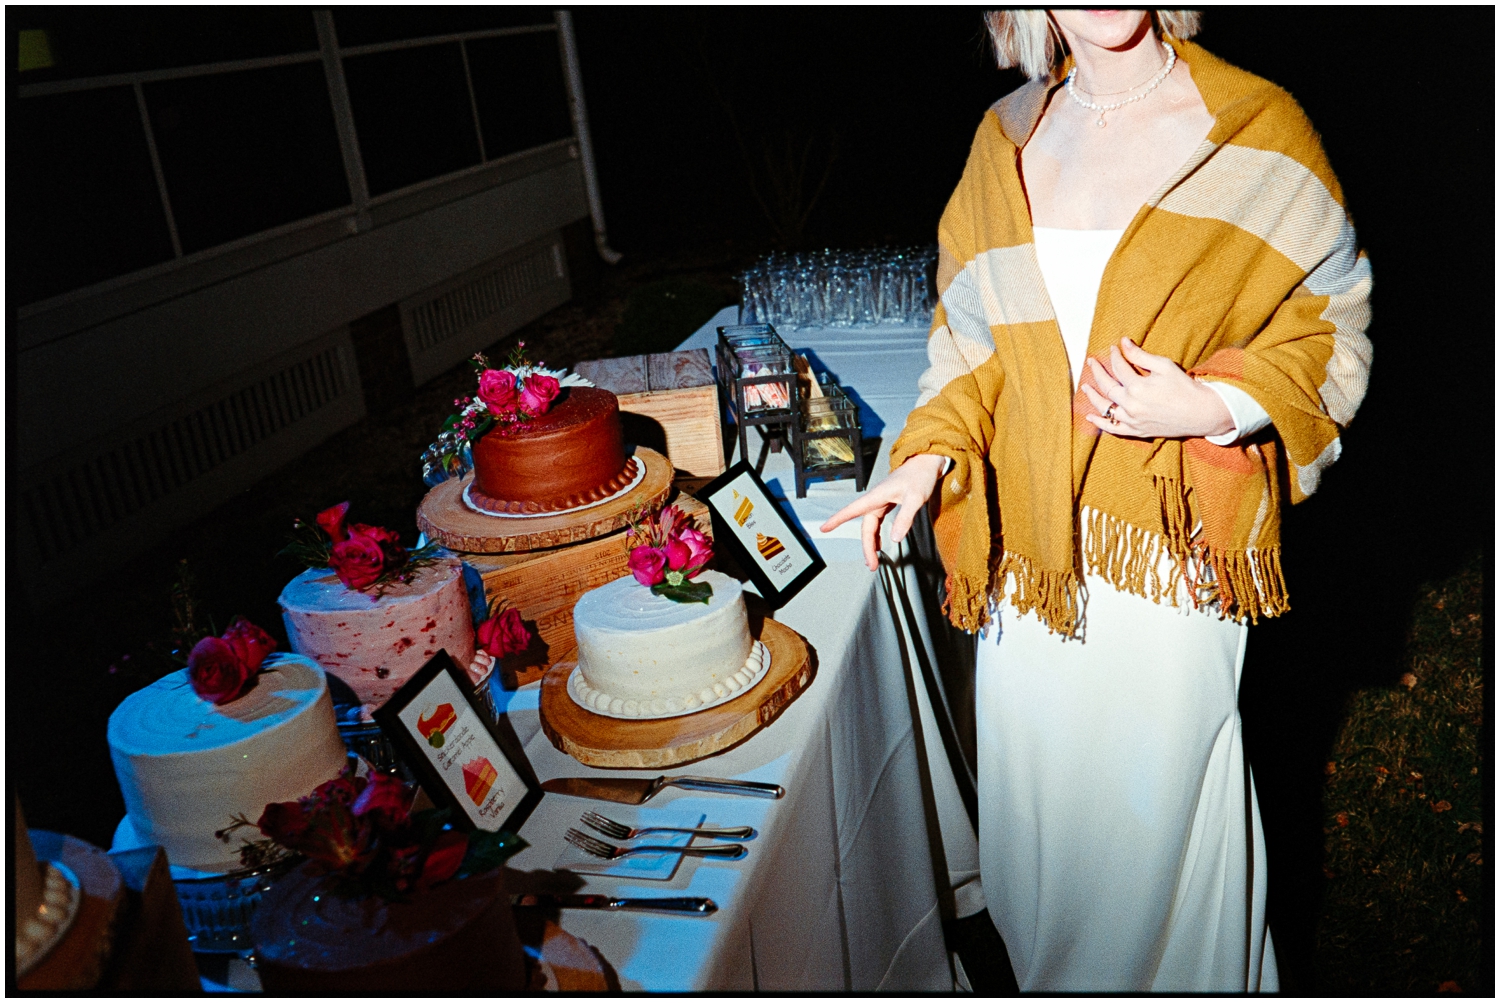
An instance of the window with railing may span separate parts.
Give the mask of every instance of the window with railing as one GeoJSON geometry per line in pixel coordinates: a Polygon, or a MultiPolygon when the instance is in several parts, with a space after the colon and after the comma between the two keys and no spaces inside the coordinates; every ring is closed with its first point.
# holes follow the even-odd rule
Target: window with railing
{"type": "Polygon", "coordinates": [[[549,11],[530,8],[346,8],[331,12],[281,8],[50,8],[12,8],[7,17],[14,87],[8,138],[11,304],[22,306],[148,269],[157,269],[326,218],[348,215],[355,230],[367,224],[367,209],[409,190],[573,135],[556,21],[549,11]]]}

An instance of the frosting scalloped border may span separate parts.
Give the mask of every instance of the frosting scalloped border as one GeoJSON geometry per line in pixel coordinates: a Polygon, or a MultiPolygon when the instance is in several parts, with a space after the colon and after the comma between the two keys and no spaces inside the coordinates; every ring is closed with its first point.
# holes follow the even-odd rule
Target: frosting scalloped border
{"type": "Polygon", "coordinates": [[[631,457],[619,473],[598,488],[581,495],[572,495],[560,500],[550,507],[531,502],[524,503],[493,499],[478,490],[476,481],[472,481],[462,490],[462,499],[466,507],[480,515],[502,518],[535,518],[564,515],[601,505],[632,490],[644,479],[647,466],[637,458],[631,457]]]}
{"type": "Polygon", "coordinates": [[[589,685],[581,665],[576,666],[570,674],[567,685],[568,694],[577,705],[594,714],[624,720],[646,720],[671,718],[695,713],[717,706],[741,695],[757,684],[768,673],[771,663],[771,651],[763,642],[755,640],[743,667],[725,680],[694,693],[646,702],[613,697],[589,685]]]}

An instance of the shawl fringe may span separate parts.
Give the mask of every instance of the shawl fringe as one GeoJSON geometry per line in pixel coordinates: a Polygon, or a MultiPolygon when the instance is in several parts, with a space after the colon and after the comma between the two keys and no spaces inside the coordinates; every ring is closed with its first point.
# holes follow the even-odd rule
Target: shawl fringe
{"type": "Polygon", "coordinates": [[[1281,615],[1290,609],[1281,564],[1280,547],[1249,549],[1225,549],[1198,542],[1179,548],[1173,544],[1174,527],[1164,506],[1165,533],[1142,529],[1097,509],[1087,510],[1084,537],[1084,558],[1089,572],[1105,579],[1117,589],[1155,602],[1181,606],[1180,597],[1185,594],[1195,609],[1217,601],[1222,615],[1238,622],[1281,615]],[[1163,574],[1164,558],[1170,558],[1169,569],[1163,574]]]}
{"type": "Polygon", "coordinates": [[[942,608],[953,625],[971,633],[981,629],[988,623],[993,606],[1006,598],[1008,579],[1013,579],[1015,585],[1010,590],[1010,602],[1020,614],[1036,613],[1051,632],[1070,636],[1076,632],[1082,611],[1080,580],[1074,572],[1045,570],[1023,555],[1007,552],[995,567],[988,581],[978,581],[960,572],[949,574],[947,584],[947,595],[942,608]]]}

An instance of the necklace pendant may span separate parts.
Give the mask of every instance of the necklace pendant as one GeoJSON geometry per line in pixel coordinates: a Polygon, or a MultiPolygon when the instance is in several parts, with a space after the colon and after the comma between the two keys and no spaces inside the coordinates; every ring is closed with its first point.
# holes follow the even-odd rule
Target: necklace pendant
{"type": "Polygon", "coordinates": [[[1102,128],[1106,126],[1106,122],[1102,114],[1101,114],[1096,123],[1098,127],[1102,128]]]}

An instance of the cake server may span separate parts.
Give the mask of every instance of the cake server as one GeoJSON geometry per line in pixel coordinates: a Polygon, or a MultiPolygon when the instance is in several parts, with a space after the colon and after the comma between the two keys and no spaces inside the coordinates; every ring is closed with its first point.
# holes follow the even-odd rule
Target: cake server
{"type": "Polygon", "coordinates": [[[547,792],[634,805],[643,804],[665,788],[671,786],[690,790],[778,799],[784,796],[785,790],[779,785],[755,782],[691,776],[661,776],[654,779],[634,778],[600,778],[588,777],[556,778],[542,783],[542,789],[547,792]]]}
{"type": "Polygon", "coordinates": [[[622,898],[596,894],[520,894],[511,896],[512,905],[518,907],[565,908],[575,909],[652,911],[706,915],[716,912],[718,907],[712,899],[687,897],[673,898],[646,897],[642,898],[622,898]]]}

